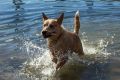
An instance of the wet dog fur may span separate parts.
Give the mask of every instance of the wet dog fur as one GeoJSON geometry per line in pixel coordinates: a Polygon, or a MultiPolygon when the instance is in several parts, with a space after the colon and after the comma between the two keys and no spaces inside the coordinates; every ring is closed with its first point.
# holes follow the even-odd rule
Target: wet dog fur
{"type": "Polygon", "coordinates": [[[62,25],[62,22],[64,18],[64,13],[63,13],[58,17],[60,18],[54,19],[50,19],[43,13],[42,12],[43,22],[43,26],[42,33],[43,37],[47,39],[47,44],[50,51],[51,56],[52,60],[56,65],[56,70],[59,69],[65,64],[68,59],[68,50],[70,54],[71,53],[73,53],[74,52],[78,54],[80,56],[84,55],[82,44],[80,39],[78,35],[79,34],[80,24],[79,15],[79,11],[77,11],[74,18],[74,32],[71,32],[64,29],[62,25]]]}

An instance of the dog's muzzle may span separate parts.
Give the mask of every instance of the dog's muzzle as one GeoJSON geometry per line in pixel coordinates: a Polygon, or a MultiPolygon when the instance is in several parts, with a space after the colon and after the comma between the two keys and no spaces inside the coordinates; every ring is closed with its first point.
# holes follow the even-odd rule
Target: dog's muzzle
{"type": "Polygon", "coordinates": [[[51,36],[51,34],[50,33],[46,31],[42,31],[42,34],[44,38],[47,38],[51,36]]]}

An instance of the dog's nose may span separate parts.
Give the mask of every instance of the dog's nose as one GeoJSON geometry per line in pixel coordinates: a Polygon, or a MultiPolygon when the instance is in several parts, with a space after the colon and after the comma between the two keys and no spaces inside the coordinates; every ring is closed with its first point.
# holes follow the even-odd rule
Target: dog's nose
{"type": "Polygon", "coordinates": [[[45,35],[46,35],[47,31],[42,31],[42,34],[45,35]]]}

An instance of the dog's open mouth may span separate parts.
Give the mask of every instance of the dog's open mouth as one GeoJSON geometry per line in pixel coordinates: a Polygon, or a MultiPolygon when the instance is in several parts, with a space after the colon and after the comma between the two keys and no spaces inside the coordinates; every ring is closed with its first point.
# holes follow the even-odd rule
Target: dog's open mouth
{"type": "Polygon", "coordinates": [[[42,34],[44,38],[48,38],[57,34],[56,33],[55,31],[52,32],[43,32],[42,34]]]}
{"type": "Polygon", "coordinates": [[[56,35],[56,32],[51,32],[53,33],[49,33],[43,34],[44,39],[45,38],[48,38],[52,36],[56,35]]]}
{"type": "Polygon", "coordinates": [[[43,35],[44,38],[48,38],[52,36],[53,35],[47,34],[49,35],[43,35]]]}

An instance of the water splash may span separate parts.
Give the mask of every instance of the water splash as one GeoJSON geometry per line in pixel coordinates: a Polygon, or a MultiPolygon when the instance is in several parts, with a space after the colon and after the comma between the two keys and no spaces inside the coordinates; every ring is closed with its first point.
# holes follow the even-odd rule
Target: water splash
{"type": "MultiPolygon", "coordinates": [[[[52,62],[50,57],[49,50],[47,48],[43,48],[38,46],[30,41],[26,41],[24,44],[24,48],[28,54],[29,57],[27,61],[23,64],[23,68],[20,73],[22,73],[22,75],[26,75],[28,79],[29,78],[35,80],[51,80],[51,77],[53,77],[55,73],[55,66],[53,62],[52,62]]],[[[80,62],[85,63],[87,63],[84,65],[88,64],[86,65],[94,64],[94,62],[104,63],[109,57],[110,53],[107,51],[107,47],[110,43],[112,40],[113,39],[108,40],[104,39],[100,39],[100,40],[93,43],[94,42],[89,42],[89,40],[88,40],[86,35],[85,34],[86,33],[82,33],[85,35],[82,36],[84,36],[82,40],[84,52],[85,52],[85,56],[84,57],[80,59],[74,54],[69,56],[69,59],[67,67],[69,69],[68,65],[69,66],[70,66],[72,61],[72,64],[77,65],[73,63],[79,62],[76,64],[78,64],[77,66],[82,64],[79,64],[80,62]]],[[[65,71],[66,68],[62,70],[63,71],[65,71]]],[[[62,73],[61,71],[60,73],[62,73]]],[[[70,73],[69,71],[68,73],[70,73]]]]}
{"type": "Polygon", "coordinates": [[[53,68],[55,67],[53,63],[52,64],[51,59],[49,54],[49,50],[45,48],[41,47],[38,46],[30,41],[25,41],[24,44],[23,48],[25,49],[28,56],[28,57],[27,61],[23,64],[23,68],[20,73],[21,74],[20,76],[26,75],[28,78],[35,80],[39,79],[41,80],[45,80],[49,77],[50,77],[52,73],[53,73],[55,69],[53,68]]]}

